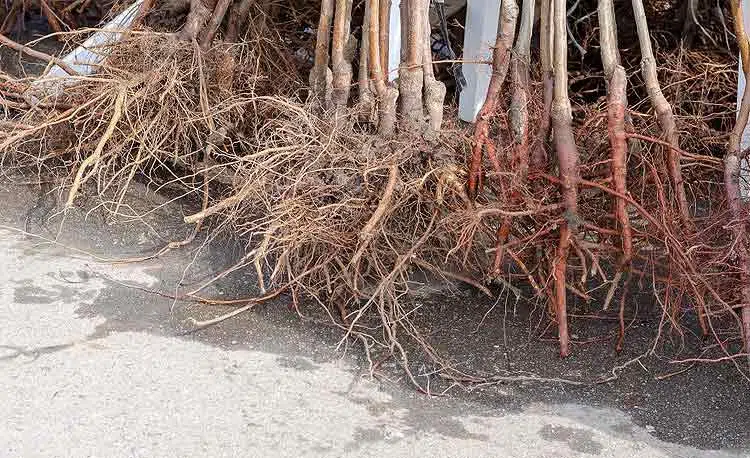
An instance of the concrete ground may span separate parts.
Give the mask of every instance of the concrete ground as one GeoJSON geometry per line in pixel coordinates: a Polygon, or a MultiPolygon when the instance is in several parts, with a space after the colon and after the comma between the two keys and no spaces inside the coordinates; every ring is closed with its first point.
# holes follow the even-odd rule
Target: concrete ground
{"type": "MultiPolygon", "coordinates": [[[[159,244],[158,232],[147,218],[132,225],[110,224],[80,210],[67,215],[63,232],[56,233],[54,212],[25,187],[0,190],[0,374],[0,457],[116,457],[251,456],[328,457],[361,456],[418,457],[734,457],[750,455],[739,450],[707,451],[663,442],[652,437],[653,427],[640,427],[621,411],[576,405],[531,404],[519,409],[500,410],[467,397],[423,397],[406,384],[372,380],[354,354],[335,350],[337,329],[320,331],[321,325],[293,326],[260,318],[250,310],[242,327],[219,325],[209,333],[184,334],[190,316],[205,318],[225,312],[206,306],[186,306],[144,290],[171,291],[186,275],[186,266],[191,266],[195,283],[216,271],[211,255],[195,258],[195,248],[172,252],[156,260],[118,265],[96,257],[126,257],[159,244]],[[26,231],[56,238],[56,243],[28,235],[26,231]]],[[[179,206],[165,209],[179,217],[179,206]]]]}

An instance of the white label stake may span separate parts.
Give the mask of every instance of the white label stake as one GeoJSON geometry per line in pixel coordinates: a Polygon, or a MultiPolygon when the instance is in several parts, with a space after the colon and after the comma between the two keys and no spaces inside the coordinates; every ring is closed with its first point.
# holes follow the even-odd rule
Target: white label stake
{"type": "Polygon", "coordinates": [[[467,5],[463,58],[465,62],[462,66],[464,76],[466,80],[466,87],[461,91],[459,103],[459,119],[468,122],[474,122],[486,98],[492,71],[492,66],[482,62],[488,62],[492,60],[492,49],[495,43],[498,28],[501,0],[468,0],[467,5]]]}

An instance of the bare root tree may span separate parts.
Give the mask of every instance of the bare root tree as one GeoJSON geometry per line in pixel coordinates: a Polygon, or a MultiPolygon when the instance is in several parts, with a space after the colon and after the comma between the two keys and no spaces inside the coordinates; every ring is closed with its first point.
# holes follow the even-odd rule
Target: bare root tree
{"type": "Polygon", "coordinates": [[[568,91],[567,54],[567,21],[565,0],[554,0],[554,18],[553,22],[554,38],[553,58],[554,64],[554,94],[552,108],[552,123],[554,131],[554,142],[559,170],[561,192],[565,210],[564,219],[560,228],[560,240],[553,267],[554,287],[554,302],[560,342],[560,354],[564,357],[570,354],[567,314],[566,284],[567,280],[567,261],[572,241],[576,236],[579,224],[578,203],[579,157],[573,134],[571,106],[568,91]]]}
{"type": "MultiPolygon", "coordinates": [[[[533,28],[535,1],[524,1],[522,6],[520,26],[513,50],[513,54],[510,62],[511,88],[510,120],[513,137],[513,150],[510,164],[514,172],[509,188],[510,192],[509,201],[517,204],[521,198],[520,190],[526,185],[530,159],[529,146],[529,115],[528,111],[529,95],[529,74],[531,38],[533,28]]],[[[513,218],[505,217],[499,227],[496,234],[496,249],[491,276],[498,276],[502,275],[502,269],[505,252],[504,246],[510,234],[513,218]]]]}
{"type": "MultiPolygon", "coordinates": [[[[663,314],[662,324],[681,331],[682,310],[695,313],[705,336],[712,332],[730,359],[723,323],[740,330],[746,351],[750,350],[750,241],[740,172],[749,155],[740,141],[750,119],[750,86],[746,88],[723,160],[697,151],[690,135],[679,137],[675,113],[683,120],[684,104],[670,106],[659,81],[657,59],[652,46],[643,0],[632,0],[639,46],[620,47],[618,41],[631,37],[617,26],[614,0],[598,0],[596,11],[580,11],[596,32],[606,87],[606,106],[569,92],[577,63],[568,64],[569,43],[579,44],[567,0],[502,0],[491,62],[472,63],[492,70],[487,93],[474,125],[451,124],[451,135],[441,135],[447,89],[433,55],[429,0],[401,0],[401,48],[391,50],[390,0],[321,0],[316,40],[307,93],[293,63],[275,75],[275,57],[295,52],[274,28],[280,15],[264,9],[273,2],[250,0],[170,0],[186,18],[171,34],[127,33],[93,79],[60,59],[16,42],[2,32],[10,27],[7,16],[0,27],[0,45],[68,72],[75,81],[58,99],[29,100],[29,81],[2,74],[0,149],[4,161],[37,166],[52,157],[68,170],[68,208],[89,185],[103,196],[125,176],[125,186],[150,163],[175,173],[174,178],[203,196],[203,209],[184,220],[195,225],[208,218],[227,218],[219,224],[249,234],[248,251],[237,267],[253,263],[262,289],[290,292],[295,308],[302,291],[335,307],[352,334],[369,308],[380,315],[386,346],[410,367],[396,334],[420,335],[399,301],[409,286],[412,267],[469,284],[490,297],[497,292],[489,283],[522,278],[547,305],[550,326],[556,325],[561,357],[573,351],[567,317],[579,315],[572,298],[594,301],[605,294],[603,313],[619,291],[617,351],[624,349],[627,287],[649,276],[663,314]],[[623,64],[639,51],[646,90],[657,122],[630,110],[628,96],[635,96],[623,64]],[[707,217],[699,204],[693,218],[683,180],[690,180],[690,196],[712,201],[707,217]],[[293,74],[284,93],[273,76],[293,74]],[[531,45],[538,30],[539,63],[531,45]],[[159,60],[166,53],[187,58],[159,60]],[[213,195],[212,182],[220,183],[220,193],[213,195]],[[647,143],[664,156],[654,158],[647,143]]],[[[57,30],[60,3],[16,0],[1,5],[17,19],[30,4],[57,30]]],[[[745,76],[750,79],[750,49],[738,0],[730,1],[745,76]]],[[[148,25],[165,2],[146,0],[137,12],[136,27],[148,25]]],[[[698,2],[689,0],[685,11],[695,27],[698,2]]],[[[419,340],[428,355],[436,354],[425,341],[419,340]]],[[[594,2],[575,2],[576,8],[590,7],[594,2]]]]}
{"type": "Polygon", "coordinates": [[[489,124],[491,119],[495,114],[509,66],[511,50],[513,45],[518,14],[518,6],[514,0],[509,0],[502,3],[499,29],[493,54],[492,73],[485,101],[478,115],[474,132],[474,142],[470,161],[468,187],[470,196],[475,197],[480,187],[483,175],[482,164],[485,148],[492,164],[497,164],[496,155],[498,150],[489,136],[489,124]]]}
{"type": "Polygon", "coordinates": [[[652,48],[649,28],[642,0],[632,0],[632,3],[641,51],[641,70],[651,102],[664,135],[670,147],[666,148],[667,166],[669,176],[671,180],[680,218],[683,224],[689,227],[692,225],[688,203],[682,176],[679,138],[672,108],[662,92],[657,73],[657,63],[652,48]]]}
{"type": "MultiPolygon", "coordinates": [[[[609,95],[608,100],[608,127],[611,150],[611,176],[615,191],[620,195],[627,196],[627,170],[628,142],[626,132],[626,115],[628,107],[627,94],[627,78],[625,70],[621,64],[617,40],[617,26],[614,13],[614,6],[612,0],[599,0],[598,7],[601,58],[607,82],[609,95]]],[[[615,196],[613,210],[617,222],[621,240],[620,244],[622,253],[619,263],[619,270],[613,280],[611,288],[604,305],[606,309],[611,300],[623,274],[629,270],[633,255],[633,239],[630,218],[627,209],[627,201],[622,197],[615,196]]],[[[625,335],[621,334],[618,340],[617,350],[621,351],[625,335]]],[[[624,323],[620,324],[624,334],[624,323]]]]}
{"type": "MultiPolygon", "coordinates": [[[[741,150],[741,139],[750,119],[750,84],[746,84],[742,98],[738,118],[730,137],[725,158],[725,186],[730,209],[733,217],[732,228],[735,239],[733,245],[740,269],[741,299],[744,305],[741,310],[742,332],[744,340],[745,351],[750,354],[750,252],[748,245],[746,222],[747,216],[747,211],[743,202],[740,182],[742,163],[747,158],[749,150],[741,150]]],[[[742,69],[746,78],[750,78],[750,45],[747,34],[744,28],[741,9],[737,0],[732,0],[732,7],[735,20],[735,32],[741,53],[742,69]]]]}

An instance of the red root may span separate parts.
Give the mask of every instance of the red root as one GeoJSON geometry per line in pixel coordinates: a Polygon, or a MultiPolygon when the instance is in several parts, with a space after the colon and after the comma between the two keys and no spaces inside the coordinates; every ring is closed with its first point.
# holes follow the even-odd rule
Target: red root
{"type": "MultiPolygon", "coordinates": [[[[625,70],[622,66],[617,66],[612,75],[609,86],[608,120],[609,134],[612,150],[612,178],[617,193],[627,194],[627,140],[625,130],[626,91],[627,82],[625,70]]],[[[633,244],[631,227],[625,201],[620,198],[615,198],[615,213],[622,236],[622,250],[621,269],[627,269],[632,259],[633,244]]]]}
{"type": "Polygon", "coordinates": [[[518,13],[517,5],[512,1],[503,2],[500,28],[493,53],[493,72],[488,89],[487,96],[477,118],[474,135],[474,142],[469,169],[468,191],[471,198],[475,198],[482,178],[482,168],[483,150],[488,141],[489,131],[489,122],[495,113],[501,89],[507,75],[518,13]]]}
{"type": "Polygon", "coordinates": [[[510,217],[506,217],[498,229],[496,236],[496,248],[492,275],[497,276],[501,274],[502,270],[502,262],[504,255],[505,248],[504,247],[510,233],[512,219],[510,217]]]}

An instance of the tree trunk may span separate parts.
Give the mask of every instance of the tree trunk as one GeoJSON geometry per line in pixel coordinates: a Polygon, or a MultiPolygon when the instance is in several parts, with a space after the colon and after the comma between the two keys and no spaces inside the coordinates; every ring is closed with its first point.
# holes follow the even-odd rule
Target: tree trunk
{"type": "Polygon", "coordinates": [[[434,75],[431,44],[431,32],[429,8],[425,8],[423,12],[424,19],[423,34],[423,63],[424,85],[424,101],[429,120],[428,125],[428,136],[434,138],[440,133],[443,118],[444,103],[446,94],[446,88],[445,84],[437,80],[434,75]]]}
{"type": "Polygon", "coordinates": [[[402,119],[402,130],[406,132],[421,133],[424,129],[424,111],[422,101],[424,76],[422,64],[424,52],[421,44],[423,39],[422,29],[424,24],[424,18],[425,0],[410,0],[406,25],[407,30],[406,61],[402,63],[399,73],[399,84],[400,108],[402,119]]]}
{"type": "Polygon", "coordinates": [[[332,98],[332,103],[338,114],[344,114],[349,97],[352,77],[352,67],[351,62],[346,53],[350,40],[350,30],[352,7],[352,0],[337,0],[335,13],[331,59],[332,61],[332,83],[333,87],[332,98]]]}
{"type": "Polygon", "coordinates": [[[381,24],[379,22],[379,18],[380,4],[379,0],[367,0],[370,4],[369,13],[369,31],[369,51],[368,62],[370,66],[370,76],[374,83],[378,99],[379,107],[378,112],[379,116],[378,125],[378,130],[379,134],[386,137],[391,135],[395,132],[396,110],[396,103],[399,94],[397,89],[386,84],[381,65],[379,38],[381,24]]]}
{"type": "Polygon", "coordinates": [[[537,169],[544,169],[547,161],[546,144],[549,133],[550,127],[554,82],[552,64],[552,43],[554,38],[554,34],[551,25],[552,14],[554,8],[550,0],[541,0],[540,23],[540,49],[542,73],[542,78],[544,90],[543,95],[544,107],[536,139],[536,144],[532,153],[531,162],[532,166],[537,169]]]}
{"type": "Polygon", "coordinates": [[[331,25],[334,7],[334,0],[322,0],[320,17],[318,27],[314,62],[314,66],[310,74],[310,88],[311,92],[321,106],[326,109],[330,106],[332,93],[332,82],[333,78],[332,73],[328,66],[329,60],[329,50],[331,25]]]}
{"type": "Polygon", "coordinates": [[[197,40],[200,33],[210,18],[216,5],[216,0],[190,0],[190,10],[186,19],[185,24],[179,35],[181,39],[190,41],[191,40],[197,40]]]}

